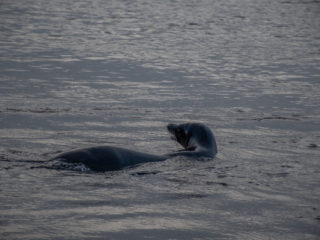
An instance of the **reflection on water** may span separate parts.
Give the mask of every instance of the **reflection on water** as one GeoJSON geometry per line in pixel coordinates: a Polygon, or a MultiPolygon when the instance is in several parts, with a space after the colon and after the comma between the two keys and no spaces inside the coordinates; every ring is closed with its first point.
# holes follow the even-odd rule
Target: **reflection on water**
{"type": "Polygon", "coordinates": [[[13,1],[0,2],[1,25],[0,30],[0,178],[0,236],[4,239],[143,239],[315,239],[319,238],[319,176],[320,66],[319,2],[315,1],[215,1],[211,0],[191,1],[45,1],[13,1]],[[219,150],[218,157],[211,161],[177,158],[158,163],[152,163],[121,171],[102,174],[88,172],[47,169],[45,161],[58,153],[75,148],[107,144],[158,154],[176,150],[179,146],[171,142],[165,128],[167,122],[199,121],[208,125],[216,134],[219,150]]]}

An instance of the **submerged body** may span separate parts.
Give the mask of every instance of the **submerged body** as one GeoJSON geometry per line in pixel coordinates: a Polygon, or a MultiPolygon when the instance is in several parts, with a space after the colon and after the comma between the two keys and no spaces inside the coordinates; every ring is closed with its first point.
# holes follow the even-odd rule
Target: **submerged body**
{"type": "Polygon", "coordinates": [[[55,157],[54,160],[59,160],[68,163],[81,163],[95,171],[109,171],[118,170],[126,167],[148,162],[164,161],[169,158],[177,156],[206,157],[214,157],[217,152],[216,142],[213,134],[209,128],[202,124],[198,123],[188,123],[179,125],[169,124],[167,128],[173,139],[180,143],[184,148],[183,150],[163,155],[154,155],[117,147],[105,146],[101,146],[81,149],[63,153],[55,157]]]}
{"type": "Polygon", "coordinates": [[[61,154],[53,159],[58,159],[64,162],[71,163],[81,163],[88,167],[92,170],[97,171],[109,171],[118,170],[126,167],[131,166],[138,164],[147,162],[162,161],[168,157],[148,154],[127,149],[117,147],[105,146],[99,146],[95,147],[87,148],[72,151],[61,154]]]}

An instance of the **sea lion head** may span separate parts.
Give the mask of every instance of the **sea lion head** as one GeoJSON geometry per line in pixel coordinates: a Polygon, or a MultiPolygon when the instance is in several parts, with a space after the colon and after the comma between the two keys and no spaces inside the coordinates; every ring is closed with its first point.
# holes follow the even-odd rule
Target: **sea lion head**
{"type": "Polygon", "coordinates": [[[167,128],[172,137],[171,138],[176,141],[183,146],[185,150],[190,151],[207,151],[213,154],[213,155],[217,153],[217,148],[215,138],[212,132],[208,127],[203,124],[199,123],[185,123],[183,124],[167,124],[167,128]]]}

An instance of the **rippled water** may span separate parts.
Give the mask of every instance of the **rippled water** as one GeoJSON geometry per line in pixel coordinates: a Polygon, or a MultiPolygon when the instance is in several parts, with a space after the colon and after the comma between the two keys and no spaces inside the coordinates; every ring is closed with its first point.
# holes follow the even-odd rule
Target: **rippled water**
{"type": "Polygon", "coordinates": [[[136,1],[71,1],[12,0],[0,2],[0,179],[0,239],[318,239],[320,235],[320,124],[320,2],[316,0],[287,1],[267,0],[136,1]],[[165,128],[168,122],[180,122],[196,121],[205,123],[215,132],[220,154],[212,161],[177,158],[158,163],[152,163],[116,172],[98,173],[76,170],[55,170],[44,168],[47,159],[61,152],[76,148],[107,144],[158,154],[174,151],[180,147],[170,140],[165,128]]]}

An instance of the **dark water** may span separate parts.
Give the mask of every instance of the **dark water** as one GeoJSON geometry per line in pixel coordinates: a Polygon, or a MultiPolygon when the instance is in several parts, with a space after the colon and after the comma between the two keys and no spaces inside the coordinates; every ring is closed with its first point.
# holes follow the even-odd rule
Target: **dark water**
{"type": "Polygon", "coordinates": [[[0,6],[0,239],[320,239],[320,2],[315,0],[287,1],[268,0],[186,1],[58,1],[33,1],[1,0],[0,6]],[[107,144],[158,154],[174,151],[179,147],[170,140],[165,128],[168,122],[179,122],[197,121],[207,124],[215,133],[219,149],[219,155],[212,161],[178,158],[158,163],[152,163],[129,169],[101,174],[78,170],[55,170],[43,168],[47,159],[61,152],[75,148],[107,144]]]}

